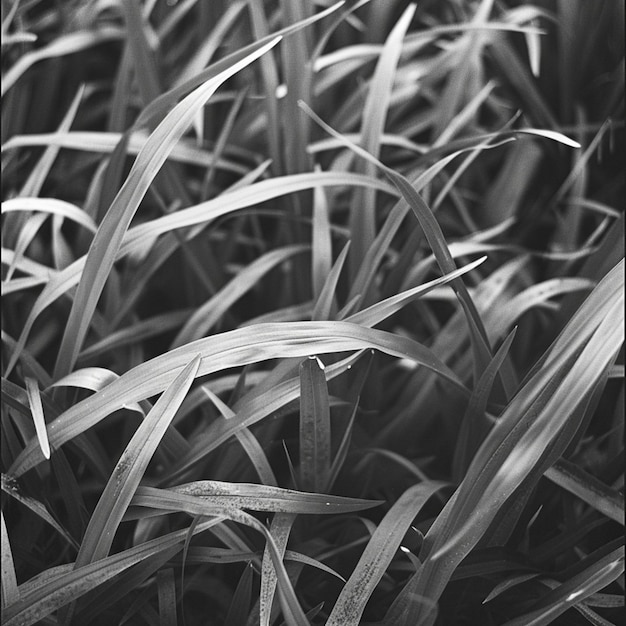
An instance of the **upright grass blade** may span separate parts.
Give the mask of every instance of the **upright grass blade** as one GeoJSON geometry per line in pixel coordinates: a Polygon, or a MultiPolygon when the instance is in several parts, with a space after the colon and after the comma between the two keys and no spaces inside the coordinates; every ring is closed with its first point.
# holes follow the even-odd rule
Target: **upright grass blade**
{"type": "MultiPolygon", "coordinates": [[[[360,143],[365,150],[376,158],[380,156],[381,139],[392,95],[394,78],[402,50],[402,43],[416,9],[416,4],[410,4],[392,29],[383,47],[371,80],[367,97],[363,108],[360,143]]],[[[350,255],[351,276],[356,276],[364,257],[374,240],[376,232],[376,193],[372,190],[356,190],[351,207],[349,227],[353,244],[350,255]]],[[[363,174],[374,177],[378,168],[373,162],[365,161],[362,165],[363,174]]]]}
{"type": "Polygon", "coordinates": [[[160,626],[177,626],[176,597],[176,591],[173,570],[172,568],[158,570],[157,577],[158,599],[160,626]]]}
{"type": "Polygon", "coordinates": [[[418,484],[406,490],[387,513],[376,529],[353,572],[336,602],[325,626],[358,626],[367,602],[396,553],[411,523],[431,496],[446,484],[432,480],[430,482],[418,484]]]}
{"type": "Polygon", "coordinates": [[[300,427],[299,431],[300,445],[300,486],[304,491],[319,492],[324,490],[328,481],[330,469],[330,410],[327,384],[323,365],[317,357],[310,357],[300,364],[300,427]]]}
{"type": "MultiPolygon", "coordinates": [[[[92,316],[129,224],[152,181],[167,158],[169,152],[186,130],[196,114],[223,82],[251,63],[278,43],[279,39],[275,39],[240,61],[225,69],[215,77],[199,87],[174,108],[152,134],[137,158],[125,183],[113,202],[94,237],[68,319],[55,366],[54,378],[60,378],[72,370],[90,324],[92,316]]],[[[14,354],[9,369],[16,363],[14,354]]]]}
{"type": "Polygon", "coordinates": [[[108,555],[116,530],[159,443],[186,395],[197,373],[201,359],[197,355],[183,370],[165,391],[134,435],[118,462],[92,516],[76,560],[75,569],[103,558],[108,555]]]}

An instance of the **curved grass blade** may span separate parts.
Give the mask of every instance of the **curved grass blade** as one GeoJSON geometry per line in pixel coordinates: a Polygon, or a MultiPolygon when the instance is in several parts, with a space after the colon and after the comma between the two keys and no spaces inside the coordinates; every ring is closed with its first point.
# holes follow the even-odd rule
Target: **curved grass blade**
{"type": "MultiPolygon", "coordinates": [[[[128,404],[150,397],[163,391],[195,354],[200,354],[202,359],[197,375],[202,376],[213,372],[275,358],[296,357],[374,348],[393,356],[411,359],[436,372],[466,394],[467,390],[452,370],[440,361],[429,349],[410,339],[387,332],[363,327],[349,322],[293,322],[260,324],[230,331],[196,341],[161,355],[137,366],[89,398],[77,403],[48,425],[48,435],[51,447],[57,447],[89,428],[114,411],[128,404]]],[[[36,442],[30,441],[9,471],[18,476],[42,461],[36,442]]]]}
{"type": "MultiPolygon", "coordinates": [[[[91,245],[67,322],[54,369],[54,378],[60,378],[72,370],[90,324],[92,316],[131,220],[155,176],[167,158],[169,151],[182,136],[197,113],[221,84],[276,45],[280,38],[276,38],[258,50],[229,67],[191,93],[173,109],[152,134],[139,154],[125,182],[102,221],[91,245]]],[[[14,365],[16,355],[11,360],[14,365]]]]}
{"type": "Polygon", "coordinates": [[[201,359],[198,354],[183,370],[165,391],[137,430],[120,458],[94,511],[76,559],[75,567],[79,568],[108,555],[116,530],[159,443],[186,395],[197,373],[201,359]]]}
{"type": "Polygon", "coordinates": [[[347,583],[342,590],[325,626],[358,626],[367,602],[396,553],[407,530],[426,502],[434,493],[446,485],[446,483],[432,481],[418,484],[406,490],[394,504],[377,527],[347,583]]]}

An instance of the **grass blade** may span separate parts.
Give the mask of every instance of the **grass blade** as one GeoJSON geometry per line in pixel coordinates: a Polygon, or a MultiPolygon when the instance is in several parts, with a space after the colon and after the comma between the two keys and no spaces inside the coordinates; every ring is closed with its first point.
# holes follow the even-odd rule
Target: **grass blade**
{"type": "Polygon", "coordinates": [[[47,435],[45,418],[39,389],[37,381],[29,377],[25,377],[25,381],[29,404],[34,422],[37,438],[43,454],[46,459],[50,459],[50,447],[47,435]]]}
{"type": "Polygon", "coordinates": [[[408,528],[429,498],[437,491],[443,487],[445,483],[431,481],[416,485],[405,491],[388,512],[376,529],[352,574],[343,589],[329,617],[326,626],[358,626],[366,603],[395,555],[408,528]]]}
{"type": "Polygon", "coordinates": [[[166,390],[142,423],[129,443],[112,474],[92,516],[74,566],[78,568],[108,556],[115,532],[134,494],[146,468],[152,456],[180,405],[185,397],[197,373],[201,358],[197,355],[183,370],[166,390]]]}
{"type": "MultiPolygon", "coordinates": [[[[111,205],[96,234],[90,248],[66,326],[55,366],[54,378],[60,378],[72,370],[90,324],[92,316],[129,224],[152,181],[167,158],[169,152],[188,127],[196,114],[223,82],[251,63],[278,43],[279,39],[274,39],[270,43],[219,73],[216,77],[200,86],[173,109],[154,132],[138,156],[125,183],[111,205]]],[[[9,368],[15,363],[15,354],[9,368]]]]}
{"type": "Polygon", "coordinates": [[[300,364],[300,486],[304,491],[319,492],[324,490],[328,481],[330,469],[330,411],[327,384],[323,365],[317,357],[310,357],[300,364]]]}

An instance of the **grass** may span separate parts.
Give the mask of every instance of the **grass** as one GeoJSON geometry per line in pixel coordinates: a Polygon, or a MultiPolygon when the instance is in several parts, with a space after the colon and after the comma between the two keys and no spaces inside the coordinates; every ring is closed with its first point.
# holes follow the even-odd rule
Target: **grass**
{"type": "Polygon", "coordinates": [[[611,625],[624,617],[624,363],[624,54],[623,5],[612,0],[527,3],[485,0],[409,3],[378,0],[245,2],[133,0],[126,3],[2,1],[2,594],[2,624],[322,625],[611,625]]]}

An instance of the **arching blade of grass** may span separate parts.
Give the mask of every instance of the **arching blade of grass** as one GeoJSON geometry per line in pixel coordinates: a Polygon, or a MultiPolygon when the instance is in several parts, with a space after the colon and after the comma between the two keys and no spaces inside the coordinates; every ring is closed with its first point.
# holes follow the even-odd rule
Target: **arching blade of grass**
{"type": "MultiPolygon", "coordinates": [[[[378,159],[381,146],[380,138],[383,132],[390,102],[395,74],[402,50],[402,43],[415,12],[417,5],[411,4],[405,10],[391,31],[385,42],[369,85],[369,89],[362,113],[360,145],[369,153],[378,159]]],[[[372,190],[356,190],[351,204],[349,227],[353,244],[350,254],[351,277],[356,276],[366,252],[373,243],[376,232],[376,193],[372,190]]],[[[359,162],[359,167],[365,175],[375,177],[377,168],[371,161],[359,162]]]]}
{"type": "Polygon", "coordinates": [[[17,585],[17,581],[9,538],[3,513],[0,510],[1,556],[0,554],[1,570],[1,578],[2,600],[1,604],[4,612],[4,608],[19,601],[20,597],[20,593],[17,585]]]}
{"type": "Polygon", "coordinates": [[[222,71],[214,78],[200,86],[173,109],[152,134],[133,165],[126,181],[117,195],[99,227],[90,248],[67,322],[54,369],[54,378],[60,378],[72,370],[90,324],[92,316],[123,240],[124,235],[141,201],[172,147],[182,136],[197,113],[223,82],[251,63],[278,43],[278,38],[222,71]]]}
{"type": "MultiPolygon", "coordinates": [[[[189,529],[183,529],[147,542],[114,555],[89,564],[81,568],[68,570],[64,567],[62,571],[35,585],[24,583],[21,587],[28,588],[28,592],[22,594],[19,601],[5,608],[3,614],[4,626],[29,626],[38,622],[59,608],[79,598],[91,590],[125,570],[155,554],[170,550],[172,555],[179,551],[189,529]]],[[[194,529],[194,533],[203,532],[220,522],[223,518],[217,518],[200,524],[194,529]]]]}
{"type": "Polygon", "coordinates": [[[591,595],[602,589],[618,578],[624,571],[624,547],[622,546],[600,559],[584,570],[559,586],[542,598],[538,607],[512,620],[507,621],[504,626],[547,626],[571,607],[582,602],[591,595]]]}
{"type": "Polygon", "coordinates": [[[175,414],[186,395],[197,373],[200,362],[200,356],[196,356],[183,370],[164,392],[138,429],[121,456],[93,513],[76,560],[75,568],[79,568],[107,556],[118,526],[157,447],[175,414]]]}
{"type": "Polygon", "coordinates": [[[488,257],[481,257],[481,258],[469,264],[450,273],[409,290],[404,291],[374,304],[369,307],[347,317],[344,320],[364,326],[371,327],[386,319],[396,312],[408,302],[421,296],[442,285],[450,283],[460,276],[467,273],[482,264],[488,257]]]}
{"type": "Polygon", "coordinates": [[[330,410],[327,383],[324,372],[324,366],[317,357],[310,357],[300,364],[300,424],[299,431],[300,453],[300,488],[305,491],[320,492],[324,489],[328,479],[330,468],[330,410]]]}
{"type": "MultiPolygon", "coordinates": [[[[457,376],[428,349],[411,339],[345,322],[293,322],[289,323],[261,324],[234,330],[190,343],[137,366],[89,398],[74,405],[47,426],[51,448],[57,447],[89,428],[114,411],[129,403],[144,399],[163,391],[196,353],[203,357],[197,375],[203,376],[209,373],[273,358],[304,357],[314,354],[332,353],[370,348],[375,348],[394,356],[411,359],[436,372],[464,392],[465,388],[457,376]]],[[[37,452],[37,444],[31,441],[11,468],[10,472],[19,475],[41,461],[41,454],[37,452]]]]}
{"type": "Polygon", "coordinates": [[[326,624],[328,626],[358,626],[367,602],[395,555],[410,525],[430,497],[446,484],[441,482],[432,481],[427,483],[420,483],[406,490],[394,504],[377,527],[354,570],[336,602],[326,624]]]}

